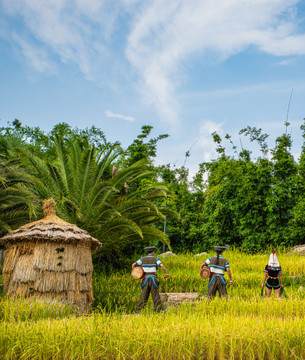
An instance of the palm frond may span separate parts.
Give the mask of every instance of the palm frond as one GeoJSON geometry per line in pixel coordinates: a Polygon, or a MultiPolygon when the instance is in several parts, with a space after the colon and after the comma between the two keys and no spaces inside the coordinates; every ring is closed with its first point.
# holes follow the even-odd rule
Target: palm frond
{"type": "Polygon", "coordinates": [[[119,232],[122,234],[121,237],[128,236],[128,234],[136,234],[138,237],[143,238],[142,231],[140,227],[134,222],[128,219],[121,217],[117,217],[107,222],[102,226],[101,231],[101,237],[107,240],[107,234],[111,233],[112,232],[119,232]]]}

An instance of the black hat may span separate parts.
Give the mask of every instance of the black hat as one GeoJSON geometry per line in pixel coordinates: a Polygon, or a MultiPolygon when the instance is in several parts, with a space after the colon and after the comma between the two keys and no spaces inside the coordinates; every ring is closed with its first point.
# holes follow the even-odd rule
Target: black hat
{"type": "Polygon", "coordinates": [[[156,246],[148,246],[150,247],[146,247],[143,249],[147,252],[153,252],[157,250],[156,246]]]}
{"type": "Polygon", "coordinates": [[[214,250],[217,252],[221,252],[225,251],[228,247],[229,246],[214,246],[214,250]]]}

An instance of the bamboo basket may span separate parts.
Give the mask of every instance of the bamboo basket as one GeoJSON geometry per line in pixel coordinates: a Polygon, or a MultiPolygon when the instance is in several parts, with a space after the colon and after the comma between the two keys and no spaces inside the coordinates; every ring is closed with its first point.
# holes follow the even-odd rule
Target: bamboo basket
{"type": "Polygon", "coordinates": [[[206,279],[208,279],[210,276],[211,272],[210,267],[207,266],[203,268],[200,273],[201,278],[206,279]]]}
{"type": "Polygon", "coordinates": [[[141,279],[144,274],[144,271],[142,267],[136,266],[138,267],[133,268],[131,274],[133,278],[137,279],[141,279]]]}

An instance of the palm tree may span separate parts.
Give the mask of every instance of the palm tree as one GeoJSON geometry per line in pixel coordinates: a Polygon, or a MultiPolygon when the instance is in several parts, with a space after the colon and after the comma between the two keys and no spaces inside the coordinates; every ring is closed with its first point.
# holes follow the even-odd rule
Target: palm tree
{"type": "Polygon", "coordinates": [[[35,218],[38,202],[35,196],[28,187],[30,180],[30,178],[22,168],[18,159],[11,159],[10,149],[12,149],[12,142],[0,138],[0,237],[9,231],[23,224],[29,220],[29,216],[34,216],[35,218]]]}
{"type": "Polygon", "coordinates": [[[56,202],[58,215],[67,221],[73,223],[89,232],[103,243],[103,251],[117,248],[127,244],[149,239],[152,243],[159,242],[169,243],[167,236],[152,225],[164,218],[164,209],[160,210],[156,205],[156,201],[165,196],[167,188],[162,184],[157,183],[131,191],[133,184],[139,184],[140,180],[145,178],[150,172],[145,161],[140,161],[127,168],[117,171],[113,165],[121,154],[121,150],[118,144],[107,144],[103,147],[97,148],[87,143],[76,141],[67,143],[57,138],[55,144],[55,161],[43,160],[29,151],[25,148],[19,148],[18,153],[22,158],[31,182],[30,186],[33,193],[42,200],[48,198],[53,197],[56,202]]]}

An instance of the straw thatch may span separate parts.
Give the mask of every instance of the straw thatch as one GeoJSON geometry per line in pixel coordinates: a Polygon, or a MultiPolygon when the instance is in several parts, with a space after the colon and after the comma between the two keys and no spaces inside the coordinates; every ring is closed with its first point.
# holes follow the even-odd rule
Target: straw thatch
{"type": "Polygon", "coordinates": [[[76,226],[68,223],[59,218],[55,214],[55,203],[52,198],[44,202],[44,218],[21,227],[0,239],[7,247],[3,270],[3,284],[4,290],[8,295],[47,298],[68,302],[78,305],[82,311],[88,311],[93,300],[92,283],[92,251],[100,247],[101,243],[92,237],[85,231],[80,229],[76,226]]]}

